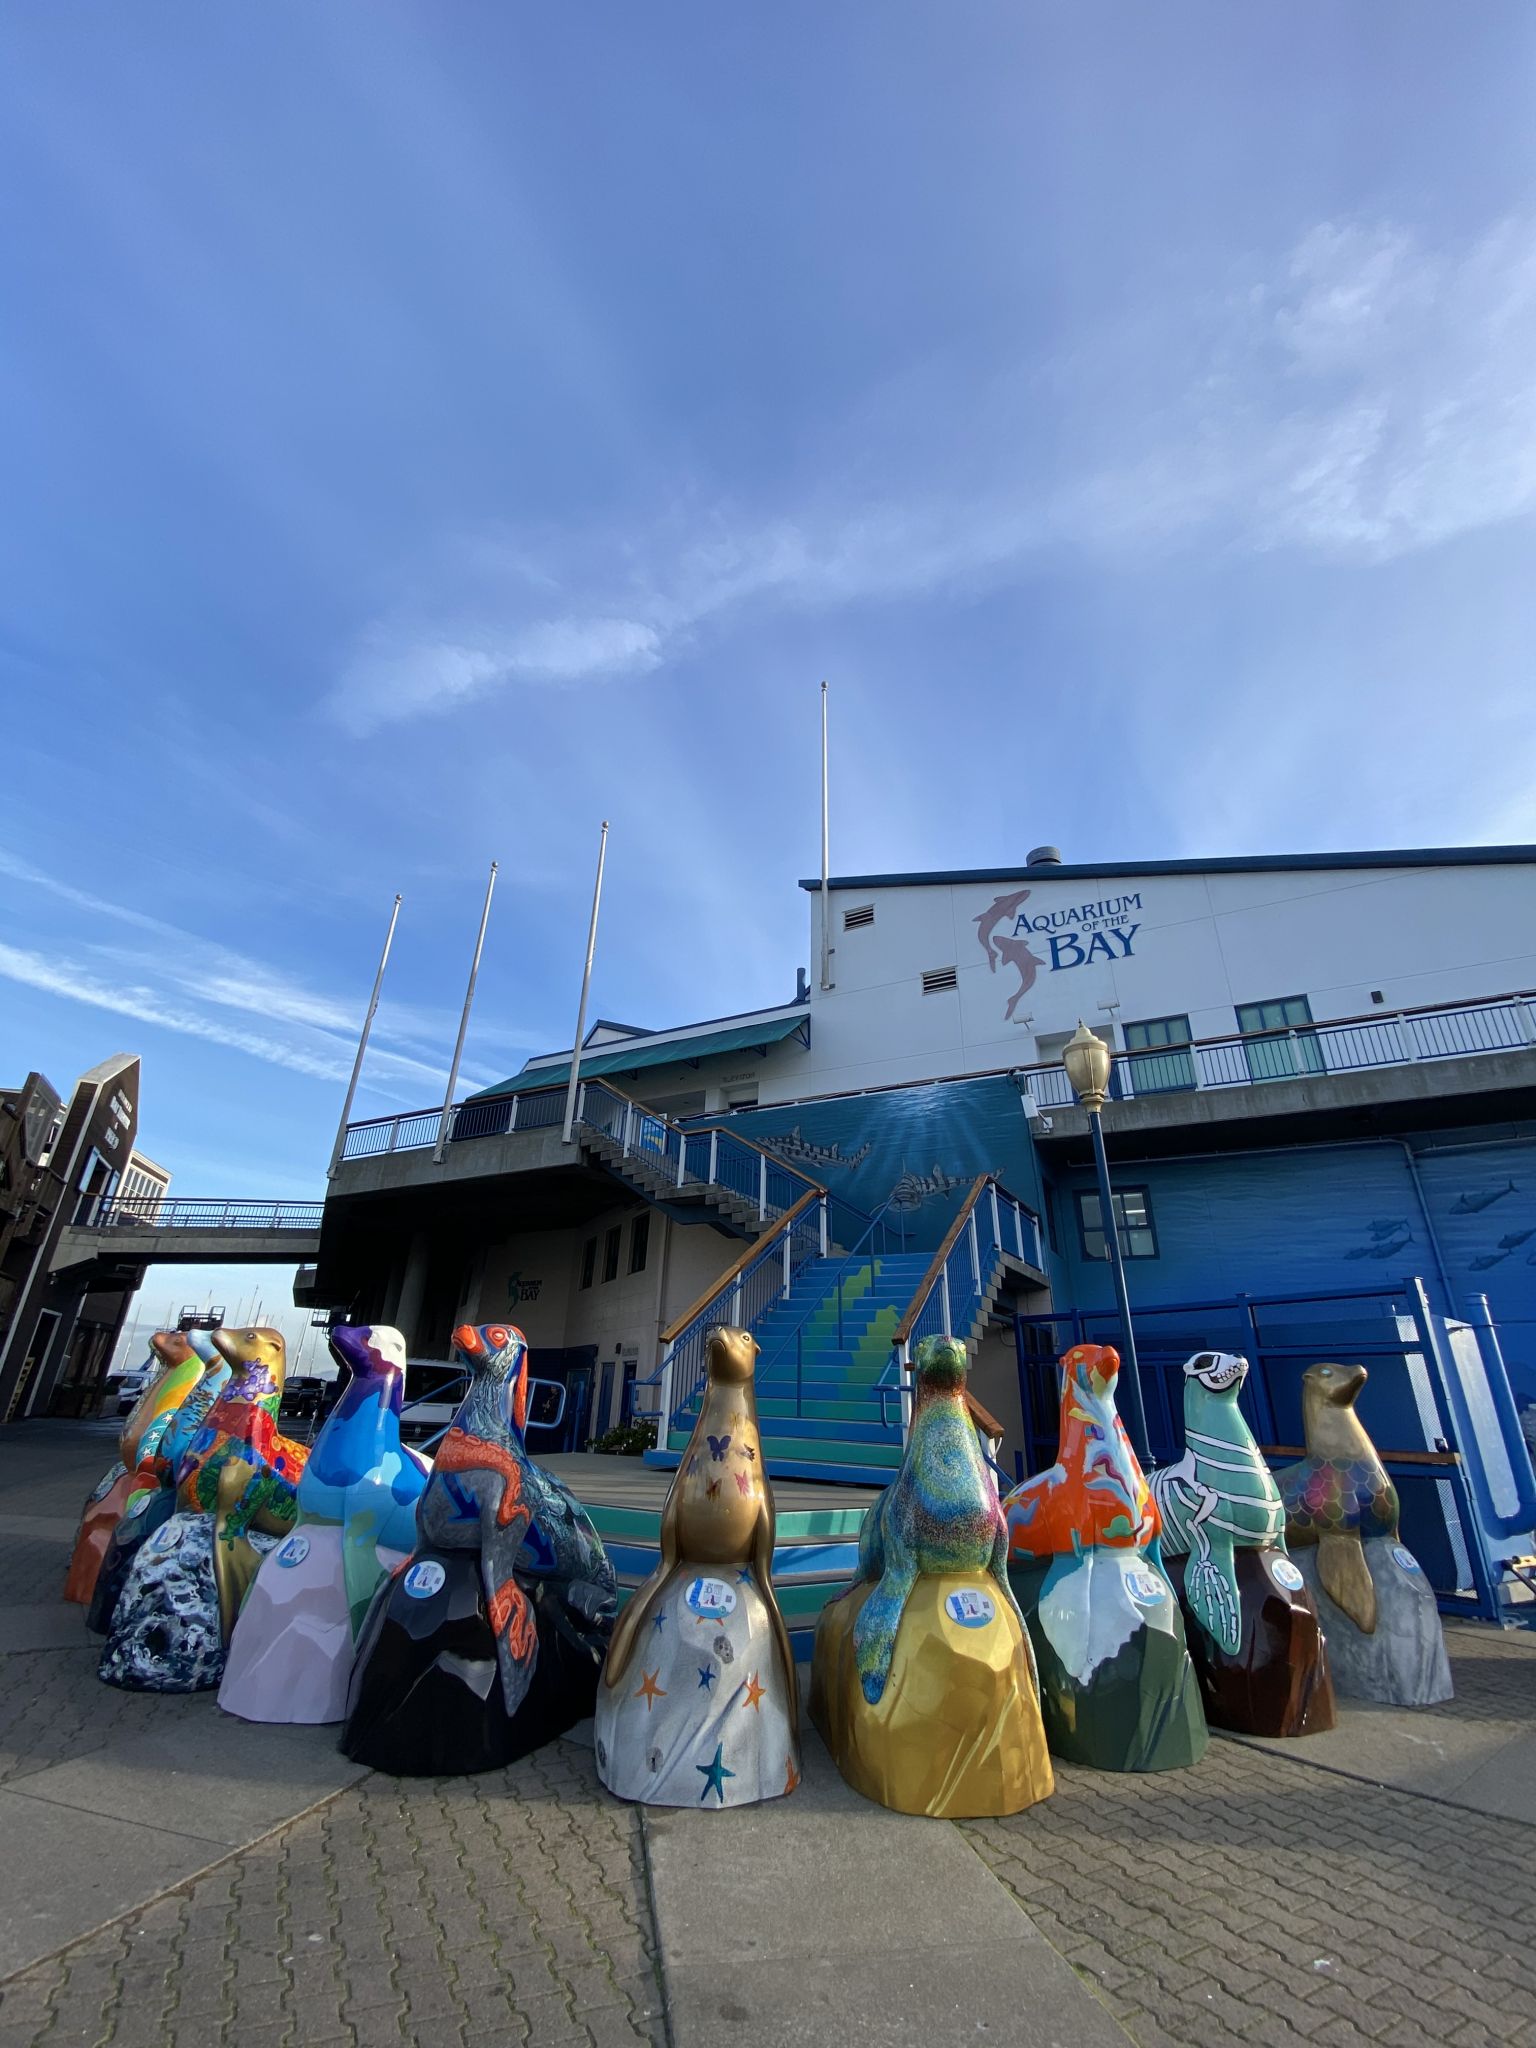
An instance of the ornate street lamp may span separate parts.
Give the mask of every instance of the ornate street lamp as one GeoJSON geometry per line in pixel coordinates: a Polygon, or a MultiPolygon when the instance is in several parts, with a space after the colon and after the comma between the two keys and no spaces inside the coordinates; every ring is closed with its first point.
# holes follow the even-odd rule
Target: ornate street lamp
{"type": "Polygon", "coordinates": [[[1121,1328],[1121,1379],[1128,1396],[1126,1418],[1133,1445],[1143,1464],[1149,1463],[1150,1452],[1135,1343],[1120,1242],[1119,1223],[1115,1213],[1100,1114],[1108,1092],[1111,1072],[1111,1054],[1107,1045],[1080,1018],[1076,1033],[1063,1049],[1063,1062],[1070,1084],[1086,1110],[1093,1145],[1102,1222],[1115,1285],[1121,1328]]]}

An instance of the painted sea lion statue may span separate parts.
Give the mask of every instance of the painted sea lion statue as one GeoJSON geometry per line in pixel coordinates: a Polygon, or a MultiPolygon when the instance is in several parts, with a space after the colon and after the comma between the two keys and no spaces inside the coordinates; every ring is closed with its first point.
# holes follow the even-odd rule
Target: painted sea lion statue
{"type": "Polygon", "coordinates": [[[938,1335],[918,1344],[912,1421],[901,1467],[861,1524],[858,1578],[820,1615],[813,1654],[811,1713],[845,1779],[863,1795],[902,1812],[952,1818],[1006,1815],[1038,1802],[1054,1790],[1028,1636],[1007,1577],[1007,1524],[965,1403],[966,1354],[958,1339],[938,1335]]]}
{"type": "Polygon", "coordinates": [[[159,1450],[176,1410],[201,1380],[205,1364],[185,1334],[179,1331],[162,1331],[149,1338],[151,1376],[122,1427],[118,1464],[105,1476],[86,1504],[65,1584],[64,1599],[89,1607],[113,1536],[134,1493],[151,1491],[159,1484],[159,1450]]]}
{"type": "Polygon", "coordinates": [[[1318,1362],[1301,1376],[1306,1457],[1274,1474],[1284,1506],[1286,1545],[1317,1601],[1328,1644],[1331,1671],[1339,1695],[1401,1706],[1428,1705],[1451,1698],[1453,1687],[1436,1598],[1416,1558],[1400,1540],[1398,1495],[1355,1408],[1369,1375],[1363,1365],[1318,1362]]]}
{"type": "Polygon", "coordinates": [[[1076,1345],[1062,1357],[1058,1456],[1050,1469],[1023,1482],[1004,1499],[1010,1583],[1028,1624],[1040,1677],[1044,1727],[1052,1752],[1067,1761],[1115,1771],[1152,1771],[1190,1766],[1204,1754],[1209,1738],[1177,1598],[1161,1564],[1158,1510],[1114,1404],[1120,1357],[1112,1347],[1076,1345]]]}
{"type": "Polygon", "coordinates": [[[1300,1571],[1286,1553],[1282,1500],[1237,1402],[1250,1365],[1242,1355],[1201,1350],[1184,1365],[1185,1452],[1178,1462],[1153,1472],[1150,1485],[1161,1520],[1161,1548],[1184,1605],[1189,1647],[1198,1673],[1207,1719],[1212,1725],[1262,1736],[1297,1736],[1324,1731],[1336,1725],[1334,1693],[1318,1614],[1300,1571]]]}
{"type": "Polygon", "coordinates": [[[392,1327],[342,1325],[331,1330],[328,1342],[346,1384],[311,1449],[298,1486],[298,1517],[292,1532],[266,1556],[238,1615],[219,1691],[220,1707],[244,1719],[271,1722],[336,1723],[344,1718],[355,1638],[379,1583],[414,1549],[417,1505],[430,1476],[427,1461],[401,1441],[400,1422],[406,1359],[404,1337],[392,1327]]]}
{"type": "Polygon", "coordinates": [[[98,1672],[105,1682],[131,1690],[190,1693],[218,1683],[239,1607],[266,1550],[290,1530],[297,1514],[297,1488],[308,1451],[278,1432],[277,1417],[286,1370],[285,1339],[274,1327],[214,1331],[214,1346],[231,1368],[230,1379],[210,1405],[178,1464],[175,1511],[138,1550],[117,1608],[98,1672]]]}
{"type": "Polygon", "coordinates": [[[528,1753],[590,1715],[616,1604],[616,1576],[589,1517],[563,1484],[528,1457],[525,1440],[529,1395],[527,1343],[515,1325],[465,1325],[454,1330],[453,1345],[470,1370],[470,1388],[437,1450],[427,1487],[417,1505],[417,1542],[409,1560],[380,1585],[359,1633],[340,1747],[353,1759],[397,1775],[461,1774],[493,1769],[528,1753]]]}
{"type": "Polygon", "coordinates": [[[108,1545],[88,1608],[87,1628],[103,1636],[110,1634],[117,1605],[139,1551],[175,1511],[177,1475],[207,1412],[230,1379],[230,1368],[206,1332],[194,1331],[185,1334],[201,1365],[201,1376],[170,1415],[153,1460],[155,1471],[153,1483],[130,1494],[108,1545]]]}
{"type": "Polygon", "coordinates": [[[747,1330],[719,1327],[708,1333],[701,1411],[663,1507],[659,1565],[627,1605],[613,1634],[596,1705],[595,1746],[599,1776],[617,1796],[650,1804],[720,1810],[792,1793],[801,1777],[796,1674],[788,1635],[771,1582],[776,1513],[762,1450],[753,1383],[758,1345],[747,1330]]]}

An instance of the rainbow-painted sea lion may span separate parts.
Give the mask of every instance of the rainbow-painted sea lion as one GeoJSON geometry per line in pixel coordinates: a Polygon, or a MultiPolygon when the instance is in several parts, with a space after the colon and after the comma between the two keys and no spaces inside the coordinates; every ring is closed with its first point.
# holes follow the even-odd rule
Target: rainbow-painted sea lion
{"type": "Polygon", "coordinates": [[[758,1344],[745,1329],[717,1327],[707,1335],[702,1407],[663,1508],[659,1564],[628,1604],[614,1632],[597,1697],[595,1739],[599,1776],[616,1795],[644,1803],[717,1809],[785,1795],[801,1781],[797,1687],[790,1641],[771,1582],[776,1513],[762,1449],[753,1381],[758,1344]]]}
{"type": "Polygon", "coordinates": [[[821,1611],[813,1657],[811,1711],[844,1777],[867,1796],[902,1811],[948,1817],[998,1815],[1019,1811],[1053,1790],[1029,1641],[1007,1577],[1008,1527],[965,1403],[965,1348],[953,1337],[929,1337],[918,1345],[914,1411],[903,1461],[895,1479],[866,1513],[861,1528],[859,1574],[851,1588],[821,1611]]]}

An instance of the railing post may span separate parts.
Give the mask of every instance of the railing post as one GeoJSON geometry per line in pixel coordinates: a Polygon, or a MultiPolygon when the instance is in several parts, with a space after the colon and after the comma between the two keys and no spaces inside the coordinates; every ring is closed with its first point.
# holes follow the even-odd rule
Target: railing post
{"type": "Polygon", "coordinates": [[[385,1150],[391,1154],[396,1150],[400,1132],[401,1119],[397,1116],[391,1123],[388,1143],[385,1150]]]}
{"type": "Polygon", "coordinates": [[[626,1103],[623,1115],[620,1143],[622,1156],[628,1156],[632,1149],[632,1139],[634,1107],[632,1103],[626,1103]]]}
{"type": "Polygon", "coordinates": [[[997,1186],[994,1181],[989,1184],[989,1194],[992,1224],[992,1242],[1000,1253],[1003,1245],[1001,1233],[997,1186]]]}
{"type": "Polygon", "coordinates": [[[586,1109],[586,1085],[584,1082],[578,1085],[574,1122],[583,1123],[587,1122],[586,1109]]]}
{"type": "Polygon", "coordinates": [[[768,1162],[766,1153],[759,1153],[759,1185],[758,1212],[760,1221],[766,1217],[767,1209],[767,1184],[768,1162]]]}
{"type": "MultiPolygon", "coordinates": [[[[1018,1255],[1022,1262],[1024,1257],[1023,1240],[1022,1213],[1021,1206],[1015,1198],[1013,1205],[1016,1244],[1018,1249],[1018,1255]]],[[[1038,1250],[1038,1238],[1034,1249],[1038,1250]]]]}
{"type": "Polygon", "coordinates": [[[660,1410],[658,1418],[657,1448],[665,1449],[670,1426],[673,1403],[673,1365],[676,1347],[675,1343],[667,1346],[663,1356],[660,1390],[660,1410]]]}
{"type": "Polygon", "coordinates": [[[507,1127],[508,1135],[516,1131],[519,1109],[522,1097],[514,1094],[511,1099],[511,1104],[507,1127]]]}
{"type": "Polygon", "coordinates": [[[828,1197],[824,1194],[819,1199],[818,1208],[819,1255],[824,1258],[828,1255],[828,1197]]]}
{"type": "Polygon", "coordinates": [[[718,1130],[711,1130],[709,1145],[708,1180],[711,1185],[718,1185],[718,1154],[719,1134],[718,1130]]]}
{"type": "Polygon", "coordinates": [[[687,1175],[687,1133],[681,1128],[677,1127],[678,1151],[677,1186],[682,1187],[685,1183],[687,1175]]]}
{"type": "Polygon", "coordinates": [[[1406,1063],[1416,1060],[1419,1056],[1417,1045],[1410,1021],[1405,1013],[1400,1012],[1395,1014],[1401,1057],[1406,1063]]]}
{"type": "Polygon", "coordinates": [[[792,1232],[786,1230],[784,1234],[783,1251],[783,1296],[787,1297],[790,1293],[792,1281],[792,1232]]]}
{"type": "Polygon", "coordinates": [[[948,1271],[948,1261],[947,1258],[940,1274],[940,1288],[943,1323],[943,1332],[948,1335],[954,1335],[951,1322],[951,1306],[948,1271]]]}

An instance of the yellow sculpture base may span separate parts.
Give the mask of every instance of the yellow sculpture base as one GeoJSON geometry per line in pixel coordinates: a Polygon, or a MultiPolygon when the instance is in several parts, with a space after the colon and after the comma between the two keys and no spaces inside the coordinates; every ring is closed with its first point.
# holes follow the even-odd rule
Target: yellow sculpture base
{"type": "Polygon", "coordinates": [[[919,1577],[903,1613],[887,1684],[878,1705],[864,1699],[853,1651],[853,1626],[872,1585],[862,1582],[823,1609],[815,1639],[810,1712],[845,1780],[865,1796],[899,1812],[943,1818],[996,1817],[1018,1812],[1052,1794],[1054,1782],[1028,1649],[1018,1623],[989,1581],[964,1574],[919,1577]],[[996,1615],[986,1626],[967,1626],[953,1618],[945,1603],[951,1594],[989,1593],[996,1615]]]}

